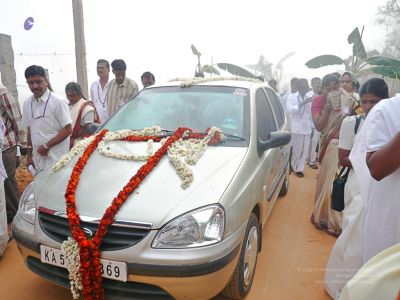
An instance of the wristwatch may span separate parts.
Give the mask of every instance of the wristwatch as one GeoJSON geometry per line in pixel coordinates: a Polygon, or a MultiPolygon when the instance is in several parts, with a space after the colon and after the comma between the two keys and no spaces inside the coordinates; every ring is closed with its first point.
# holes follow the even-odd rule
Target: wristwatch
{"type": "Polygon", "coordinates": [[[46,144],[43,145],[46,150],[49,150],[51,148],[46,144]]]}

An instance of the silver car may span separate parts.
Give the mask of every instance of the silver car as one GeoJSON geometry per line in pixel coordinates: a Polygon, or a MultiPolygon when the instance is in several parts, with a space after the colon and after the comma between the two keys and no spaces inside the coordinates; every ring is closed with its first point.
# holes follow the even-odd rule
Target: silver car
{"type": "MultiPolygon", "coordinates": [[[[194,180],[186,190],[181,188],[179,179],[173,167],[165,157],[146,178],[118,212],[102,244],[103,284],[105,295],[110,299],[209,299],[222,292],[225,296],[240,299],[248,293],[252,285],[261,244],[262,230],[278,196],[286,194],[288,187],[290,140],[286,118],[279,96],[265,83],[235,78],[229,80],[221,78],[168,83],[144,89],[110,118],[102,127],[112,131],[124,129],[140,129],[155,125],[162,127],[166,136],[181,126],[201,132],[213,126],[224,132],[223,143],[208,147],[203,156],[192,168],[194,180]]],[[[22,194],[18,213],[13,222],[12,232],[29,269],[40,276],[64,287],[70,287],[64,253],[60,250],[61,243],[71,235],[66,214],[66,201],[64,195],[71,172],[79,155],[56,173],[46,168],[22,194]]],[[[88,238],[92,237],[104,212],[118,192],[142,165],[138,162],[105,157],[95,150],[81,176],[77,190],[76,200],[82,228],[88,238]]],[[[107,149],[125,153],[141,153],[146,151],[145,143],[110,142],[107,149]]]]}

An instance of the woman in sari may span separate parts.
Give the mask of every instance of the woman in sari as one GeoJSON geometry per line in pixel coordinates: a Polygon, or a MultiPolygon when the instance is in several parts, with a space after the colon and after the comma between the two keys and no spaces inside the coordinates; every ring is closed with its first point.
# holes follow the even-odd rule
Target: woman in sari
{"type": "Polygon", "coordinates": [[[342,218],[341,213],[331,209],[331,197],[333,180],[337,174],[338,168],[338,141],[340,128],[343,118],[353,112],[353,108],[357,105],[355,98],[340,87],[338,78],[330,74],[324,77],[322,81],[322,95],[313,98],[312,109],[312,116],[316,129],[321,132],[321,144],[319,158],[321,166],[318,176],[314,201],[315,202],[311,220],[318,229],[323,230],[336,237],[340,235],[342,218]]]}
{"type": "Polygon", "coordinates": [[[69,108],[71,116],[72,122],[72,133],[70,137],[70,148],[72,148],[76,141],[88,136],[89,132],[90,125],[94,123],[99,124],[100,120],[94,105],[91,101],[87,101],[83,96],[81,86],[77,83],[71,82],[66,85],[65,90],[66,95],[69,102],[69,108]]]}
{"type": "Polygon", "coordinates": [[[360,130],[363,123],[364,118],[376,103],[383,99],[388,98],[388,87],[384,80],[379,78],[375,78],[368,80],[360,89],[361,105],[365,115],[347,117],[343,120],[340,131],[338,150],[339,162],[342,167],[350,168],[350,170],[346,184],[344,197],[345,207],[343,211],[342,232],[335,244],[331,253],[327,266],[325,276],[325,286],[328,293],[333,299],[337,298],[341,290],[348,280],[352,278],[353,276],[363,264],[362,241],[362,232],[365,208],[356,176],[352,168],[352,164],[349,157],[352,148],[357,134],[360,130]]]}

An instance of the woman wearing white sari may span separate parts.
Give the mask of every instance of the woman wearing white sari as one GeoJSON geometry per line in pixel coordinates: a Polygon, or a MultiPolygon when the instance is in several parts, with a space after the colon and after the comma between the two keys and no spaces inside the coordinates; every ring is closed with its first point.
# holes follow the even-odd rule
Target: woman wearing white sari
{"type": "MultiPolygon", "coordinates": [[[[332,251],[327,265],[325,277],[325,286],[328,293],[332,298],[336,299],[345,284],[358,270],[363,265],[362,252],[362,230],[364,215],[364,207],[357,179],[349,159],[350,152],[353,147],[357,132],[359,131],[363,122],[364,116],[351,116],[344,119],[340,130],[338,152],[339,162],[342,167],[350,168],[350,170],[345,187],[345,207],[343,211],[342,232],[335,244],[332,251]]],[[[367,81],[361,88],[360,92],[362,108],[366,115],[372,108],[376,104],[382,99],[388,98],[388,87],[383,79],[374,78],[367,81]]]]}

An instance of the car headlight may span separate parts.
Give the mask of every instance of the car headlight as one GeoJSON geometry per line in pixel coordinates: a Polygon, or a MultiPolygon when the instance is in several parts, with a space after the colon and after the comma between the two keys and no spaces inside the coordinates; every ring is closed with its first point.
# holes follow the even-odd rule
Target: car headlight
{"type": "Polygon", "coordinates": [[[34,224],[36,211],[36,203],[34,195],[33,186],[33,182],[31,182],[25,189],[20,199],[19,207],[18,212],[19,216],[26,221],[32,224],[34,224]]]}
{"type": "Polygon", "coordinates": [[[185,248],[207,246],[221,241],[224,233],[224,210],[218,205],[211,205],[187,213],[167,223],[157,234],[152,244],[152,247],[157,248],[185,248]]]}

